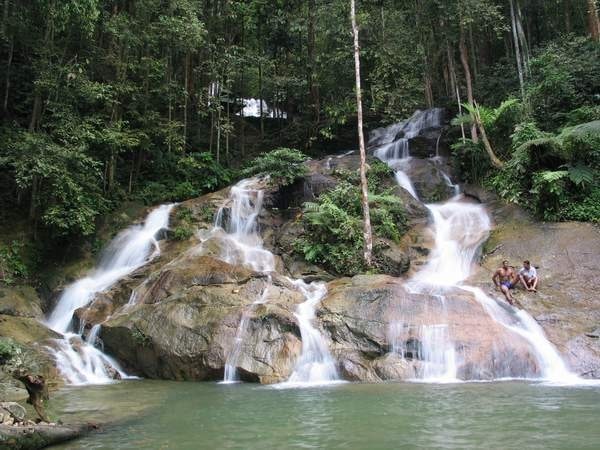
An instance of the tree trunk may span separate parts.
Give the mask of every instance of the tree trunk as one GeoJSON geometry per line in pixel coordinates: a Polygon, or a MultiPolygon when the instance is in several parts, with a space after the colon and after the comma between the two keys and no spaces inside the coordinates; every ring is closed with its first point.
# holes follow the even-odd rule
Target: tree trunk
{"type": "Polygon", "coordinates": [[[564,24],[566,33],[570,33],[572,29],[571,16],[571,9],[570,0],[564,0],[564,5],[563,3],[564,9],[564,19],[565,23],[564,24]]]}
{"type": "Polygon", "coordinates": [[[511,26],[513,37],[513,43],[517,66],[521,95],[522,99],[526,98],[525,97],[524,83],[523,66],[521,56],[521,52],[516,22],[516,15],[513,0],[509,0],[510,8],[511,22],[511,26]]]}
{"type": "Polygon", "coordinates": [[[591,38],[596,42],[600,42],[600,23],[598,11],[598,7],[595,0],[587,0],[588,27],[591,38]]]}
{"type": "Polygon", "coordinates": [[[312,120],[316,125],[319,122],[320,110],[319,88],[316,79],[316,38],[315,34],[316,10],[315,0],[308,0],[308,37],[307,41],[308,65],[308,78],[309,92],[312,115],[312,120]]]}
{"type": "Polygon", "coordinates": [[[12,0],[4,0],[3,15],[2,23],[1,32],[4,35],[6,31],[6,25],[8,21],[9,13],[10,1],[12,0]]]}
{"type": "Polygon", "coordinates": [[[261,142],[264,138],[264,125],[263,102],[263,88],[262,65],[262,59],[259,60],[258,71],[259,95],[259,103],[260,125],[260,134],[261,142]]]}
{"type": "Polygon", "coordinates": [[[471,114],[474,124],[478,127],[482,137],[482,141],[485,149],[492,163],[496,168],[501,169],[504,167],[504,162],[501,161],[495,154],[487,136],[487,134],[483,125],[480,114],[479,107],[475,101],[472,114],[471,114]]]}
{"type": "Polygon", "coordinates": [[[221,130],[221,108],[220,99],[219,97],[219,102],[217,105],[217,123],[216,128],[217,132],[216,137],[216,162],[219,163],[220,161],[220,152],[221,130]]]}
{"type": "Polygon", "coordinates": [[[7,61],[5,83],[5,90],[3,102],[3,113],[4,117],[8,116],[8,103],[10,88],[10,74],[11,68],[14,52],[14,38],[11,37],[10,45],[9,50],[7,61]]]}
{"type": "MultiPolygon", "coordinates": [[[[472,79],[469,61],[469,57],[467,48],[466,43],[466,39],[464,27],[461,24],[460,31],[459,48],[462,65],[464,70],[467,89],[467,95],[468,103],[473,107],[474,101],[472,83],[472,79]]],[[[471,128],[471,138],[474,143],[478,142],[477,128],[474,123],[471,128]]]]}
{"type": "Polygon", "coordinates": [[[528,40],[523,27],[523,22],[521,10],[519,0],[516,0],[516,23],[517,31],[519,39],[521,52],[522,56],[523,68],[526,76],[530,75],[529,62],[530,58],[530,54],[528,40]]]}
{"type": "Polygon", "coordinates": [[[368,267],[372,267],[372,247],[373,247],[369,205],[368,200],[368,191],[366,173],[366,154],[363,130],[362,104],[361,91],[360,64],[359,30],[356,22],[355,5],[355,0],[350,0],[351,6],[351,19],[353,32],[354,42],[355,77],[356,81],[356,92],[358,125],[358,133],[360,153],[360,173],[362,200],[363,218],[364,254],[365,263],[368,267]]]}
{"type": "Polygon", "coordinates": [[[172,65],[171,60],[171,51],[169,48],[169,54],[167,58],[167,74],[166,78],[167,86],[168,108],[168,123],[169,133],[167,141],[167,148],[169,153],[171,152],[172,142],[171,132],[172,112],[171,86],[171,69],[172,65]]]}
{"type": "Polygon", "coordinates": [[[186,54],[184,64],[184,99],[183,122],[183,150],[185,154],[185,152],[187,141],[188,108],[189,88],[189,73],[191,62],[191,56],[189,50],[186,54]]]}
{"type": "Polygon", "coordinates": [[[448,68],[450,85],[451,97],[452,99],[456,99],[457,95],[456,94],[458,88],[457,85],[457,79],[455,66],[454,61],[454,56],[451,50],[448,42],[446,42],[446,50],[448,62],[448,68]]]}
{"type": "Polygon", "coordinates": [[[230,104],[229,97],[227,102],[226,109],[226,122],[227,126],[225,134],[225,156],[226,162],[229,166],[229,146],[230,124],[230,104]]]}
{"type": "MultiPolygon", "coordinates": [[[[450,48],[448,41],[446,43],[446,49],[448,61],[450,76],[451,86],[454,91],[452,97],[456,99],[458,105],[459,115],[462,115],[462,107],[460,94],[454,61],[454,57],[450,48]]],[[[464,124],[461,123],[461,132],[463,145],[466,140],[464,124]]]]}

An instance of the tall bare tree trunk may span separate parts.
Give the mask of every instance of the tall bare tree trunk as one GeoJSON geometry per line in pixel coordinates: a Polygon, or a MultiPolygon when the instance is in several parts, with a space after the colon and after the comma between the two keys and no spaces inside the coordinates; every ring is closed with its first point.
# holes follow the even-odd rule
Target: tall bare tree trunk
{"type": "Polygon", "coordinates": [[[260,125],[260,134],[261,142],[264,138],[264,122],[263,99],[263,85],[262,60],[263,59],[259,60],[258,71],[259,95],[259,103],[260,125]]]}
{"type": "Polygon", "coordinates": [[[308,67],[308,81],[312,115],[312,119],[316,126],[319,122],[320,114],[320,98],[319,87],[317,82],[316,67],[316,13],[316,4],[315,0],[308,0],[308,34],[307,45],[308,67]]]}
{"type": "Polygon", "coordinates": [[[588,18],[588,27],[591,38],[596,42],[600,42],[600,23],[597,4],[595,0],[587,0],[588,18]]]}
{"type": "MultiPolygon", "coordinates": [[[[469,61],[468,49],[467,49],[465,32],[463,24],[462,26],[461,24],[460,31],[459,48],[460,52],[460,56],[463,67],[467,89],[467,95],[468,103],[472,106],[474,105],[474,101],[472,83],[472,79],[469,61]]],[[[476,143],[478,142],[477,126],[474,123],[471,128],[471,137],[473,142],[476,143]]]]}
{"type": "Polygon", "coordinates": [[[8,55],[6,68],[5,87],[4,97],[3,102],[3,106],[2,110],[5,117],[8,115],[8,104],[10,88],[11,83],[10,82],[10,74],[14,52],[14,39],[15,38],[11,37],[9,51],[8,55]]]}
{"type": "Polygon", "coordinates": [[[564,12],[563,12],[565,23],[565,32],[570,33],[572,29],[571,16],[571,9],[570,0],[564,0],[564,12]]]}
{"type": "Polygon", "coordinates": [[[494,167],[501,169],[504,167],[504,162],[499,159],[496,155],[487,136],[486,131],[481,119],[479,107],[475,101],[474,107],[471,113],[471,116],[475,124],[480,130],[484,147],[494,167]]]}
{"type": "Polygon", "coordinates": [[[183,150],[185,154],[185,152],[187,141],[187,135],[188,113],[189,84],[189,73],[191,62],[191,56],[189,50],[186,54],[184,64],[184,99],[183,122],[183,150]]]}
{"type": "Polygon", "coordinates": [[[516,15],[513,0],[509,0],[510,8],[511,22],[511,26],[513,37],[513,43],[517,66],[520,87],[521,93],[521,97],[524,98],[525,96],[524,84],[523,65],[521,57],[521,51],[517,28],[516,21],[516,15]]]}
{"type": "Polygon", "coordinates": [[[360,174],[362,198],[363,218],[364,254],[365,263],[368,267],[372,266],[372,250],[373,244],[368,197],[368,191],[366,173],[366,153],[363,128],[361,82],[360,71],[360,60],[359,31],[356,21],[355,4],[355,0],[351,0],[351,18],[354,40],[355,77],[356,81],[356,91],[358,124],[358,132],[360,155],[360,174]]]}

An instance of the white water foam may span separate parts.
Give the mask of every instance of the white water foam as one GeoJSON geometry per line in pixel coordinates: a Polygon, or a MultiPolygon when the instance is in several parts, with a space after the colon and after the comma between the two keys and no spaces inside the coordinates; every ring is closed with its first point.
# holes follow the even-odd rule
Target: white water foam
{"type": "Polygon", "coordinates": [[[332,384],[341,382],[338,375],[335,363],[321,334],[313,324],[315,317],[315,311],[317,306],[327,293],[326,284],[314,282],[309,285],[302,280],[289,280],[305,295],[306,301],[298,305],[295,315],[298,320],[302,341],[302,350],[293,372],[287,382],[281,383],[276,387],[301,387],[332,384]]]}
{"type": "Polygon", "coordinates": [[[99,265],[92,273],[67,287],[61,296],[46,323],[48,327],[63,335],[63,339],[56,340],[55,348],[47,347],[56,359],[58,369],[70,384],[97,384],[110,382],[114,379],[113,372],[117,372],[121,378],[127,376],[115,361],[94,346],[100,328],[93,329],[88,337],[89,343],[84,341],[81,336],[83,329],[77,334],[70,331],[74,312],[78,309],[87,306],[93,299],[96,294],[105,290],[127,275],[161,253],[156,236],[160,231],[168,227],[169,216],[174,204],[159,206],[149,214],[143,224],[133,226],[122,232],[112,241],[104,252],[99,265]]]}

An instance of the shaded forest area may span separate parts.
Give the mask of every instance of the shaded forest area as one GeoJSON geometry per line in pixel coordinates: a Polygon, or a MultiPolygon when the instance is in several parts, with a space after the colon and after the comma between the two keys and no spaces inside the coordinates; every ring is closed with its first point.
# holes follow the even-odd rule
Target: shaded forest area
{"type": "MultiPolygon", "coordinates": [[[[34,267],[22,257],[25,248],[34,245],[37,264],[74,243],[91,242],[101,218],[131,201],[149,204],[187,199],[221,187],[236,179],[245,163],[260,153],[283,147],[296,148],[311,156],[356,147],[356,111],[352,41],[348,0],[0,0],[0,116],[0,218],[5,228],[22,232],[17,238],[1,236],[2,279],[27,278],[34,267]],[[243,116],[244,99],[260,99],[257,117],[243,116]]],[[[596,0],[376,0],[358,2],[365,120],[370,127],[385,125],[409,116],[417,107],[446,106],[455,116],[453,156],[462,179],[490,187],[506,199],[529,207],[538,217],[549,220],[600,220],[600,191],[597,184],[600,162],[600,25],[596,0]],[[501,163],[491,164],[489,150],[501,163]]]]}

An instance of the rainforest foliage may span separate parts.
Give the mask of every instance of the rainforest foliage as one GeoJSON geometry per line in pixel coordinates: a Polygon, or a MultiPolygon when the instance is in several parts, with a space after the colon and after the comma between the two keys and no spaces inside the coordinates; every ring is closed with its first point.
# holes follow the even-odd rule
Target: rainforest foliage
{"type": "MultiPolygon", "coordinates": [[[[362,272],[367,269],[362,253],[363,245],[361,194],[358,173],[347,171],[334,171],[333,175],[338,181],[337,185],[329,191],[319,196],[316,202],[304,202],[302,219],[305,232],[294,244],[296,250],[309,262],[319,264],[338,274],[351,276],[362,272]]],[[[406,229],[407,221],[405,210],[402,201],[386,181],[392,179],[393,175],[392,171],[385,163],[375,162],[370,165],[367,175],[372,228],[375,239],[373,269],[383,268],[384,260],[382,253],[388,246],[386,240],[398,242],[406,229]]]]}
{"type": "MultiPolygon", "coordinates": [[[[1,237],[0,275],[8,280],[28,271],[23,262],[31,241],[40,243],[46,254],[69,248],[63,242],[92,241],[102,218],[129,201],[151,204],[193,197],[234,181],[252,158],[276,148],[297,148],[312,157],[356,146],[356,104],[354,98],[354,71],[348,0],[0,0],[0,219],[10,233],[1,237]],[[242,106],[253,98],[254,114],[242,106]]],[[[367,0],[357,2],[365,117],[368,127],[388,124],[412,114],[413,109],[441,105],[457,116],[459,103],[480,104],[493,147],[505,164],[501,171],[490,165],[475,127],[463,119],[464,139],[458,127],[448,136],[456,141],[455,156],[465,178],[492,186],[506,198],[526,205],[546,219],[598,220],[598,109],[600,104],[599,11],[595,0],[367,0]]]]}

